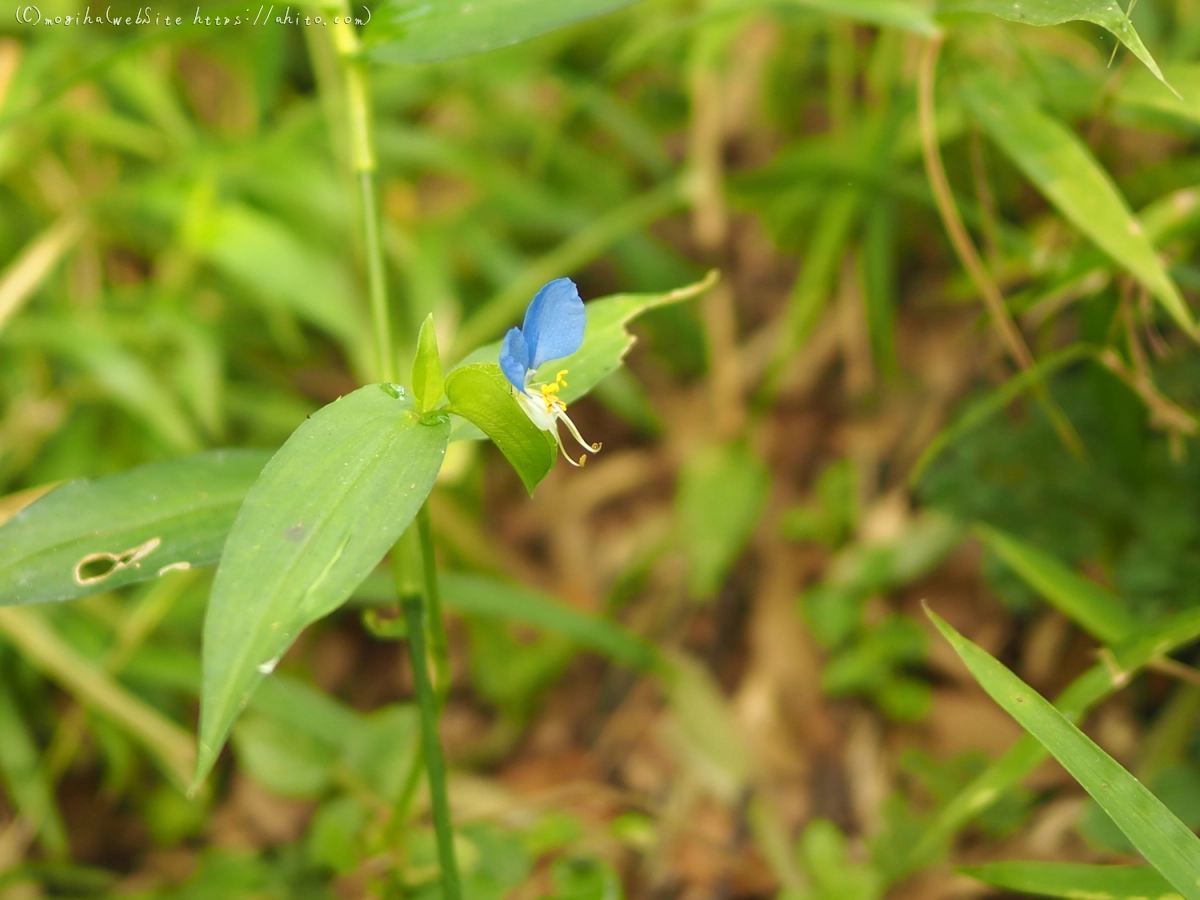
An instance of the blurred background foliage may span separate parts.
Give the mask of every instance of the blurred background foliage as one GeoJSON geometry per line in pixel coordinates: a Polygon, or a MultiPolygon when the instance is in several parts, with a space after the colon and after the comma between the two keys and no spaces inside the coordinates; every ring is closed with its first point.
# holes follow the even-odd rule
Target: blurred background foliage
{"type": "MultiPolygon", "coordinates": [[[[1194,445],[1197,359],[1185,325],[1199,285],[1200,2],[1140,0],[1131,20],[1175,94],[1107,30],[1089,22],[1021,25],[1003,4],[912,0],[649,0],[514,46],[440,63],[371,67],[381,206],[397,343],[407,355],[430,312],[449,363],[502,334],[543,282],[568,273],[586,297],[673,289],[719,267],[723,280],[702,299],[645,314],[630,365],[606,379],[578,413],[606,449],[585,472],[555,470],[531,502],[490,445],[453,443],[432,499],[451,612],[454,682],[444,724],[468,897],[765,896],[852,898],[962,896],[945,859],[1116,859],[1131,848],[1061,772],[1044,769],[948,826],[954,801],[1019,732],[934,645],[914,603],[922,597],[1044,693],[1059,690],[1090,663],[1089,628],[1023,569],[969,538],[968,525],[985,522],[1108,589],[1141,626],[1197,607],[1200,478],[1194,445]],[[986,278],[968,277],[945,210],[954,203],[986,278]],[[671,679],[645,672],[644,640],[678,661],[671,679]],[[921,119],[921,89],[936,88],[935,119],[921,119]]],[[[276,448],[314,410],[370,379],[372,347],[339,65],[329,28],[285,24],[192,26],[193,10],[165,6],[183,27],[0,24],[0,494],[5,519],[48,485],[220,447],[276,448]]],[[[311,630],[253,699],[211,789],[189,800],[172,780],[190,753],[199,678],[199,635],[211,573],[198,569],[62,606],[0,611],[0,897],[439,897],[436,854],[418,779],[412,693],[374,607],[387,602],[387,579],[369,579],[350,608],[311,630]]],[[[1186,656],[1100,707],[1091,730],[1108,752],[1150,780],[1189,825],[1200,824],[1196,673],[1186,656]]],[[[1063,5],[1030,1],[1030,21],[1063,5]]],[[[56,1],[41,16],[81,14],[56,1]]],[[[201,13],[252,14],[229,3],[201,13]]]]}

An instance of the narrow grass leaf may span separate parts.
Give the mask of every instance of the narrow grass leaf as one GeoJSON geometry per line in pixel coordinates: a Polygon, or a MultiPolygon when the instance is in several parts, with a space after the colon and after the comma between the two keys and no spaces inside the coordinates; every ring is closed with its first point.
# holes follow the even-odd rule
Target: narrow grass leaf
{"type": "Polygon", "coordinates": [[[676,512],[684,549],[688,562],[688,587],[692,597],[706,600],[717,592],[751,536],[765,502],[770,483],[767,466],[744,444],[711,445],[691,453],[680,475],[676,512]]]}
{"type": "Polygon", "coordinates": [[[477,53],[527,40],[550,31],[630,5],[634,0],[573,0],[567,4],[559,0],[444,0],[434,3],[423,0],[389,0],[376,10],[365,32],[366,55],[374,61],[390,63],[416,63],[437,61],[477,53]]]}
{"type": "Polygon", "coordinates": [[[72,599],[154,577],[166,571],[212,564],[218,559],[243,499],[271,455],[258,450],[214,451],[180,459],[153,463],[99,478],[78,480],[61,485],[20,511],[0,528],[0,606],[72,599]]]}
{"type": "Polygon", "coordinates": [[[513,388],[495,363],[475,363],[455,369],[446,380],[445,387],[449,403],[448,410],[472,423],[493,441],[518,474],[530,495],[551,469],[558,454],[557,444],[549,433],[538,428],[522,410],[513,395],[513,388]]]}
{"type": "Polygon", "coordinates": [[[57,682],[80,702],[106,715],[146,748],[176,785],[183,788],[195,757],[191,735],[112,679],[107,673],[83,657],[55,633],[36,609],[0,608],[0,633],[13,644],[29,664],[57,682]]]}
{"type": "Polygon", "coordinates": [[[797,5],[847,17],[875,25],[895,27],[921,34],[935,34],[939,28],[932,15],[931,5],[920,0],[790,0],[790,5],[797,5]]]}
{"type": "Polygon", "coordinates": [[[928,608],[927,614],[987,693],[1029,733],[1039,741],[1098,803],[1145,858],[1176,888],[1185,900],[1200,900],[1200,840],[1155,796],[1056,709],[988,653],[966,639],[928,608]]]}
{"type": "Polygon", "coordinates": [[[1134,634],[1139,625],[1121,600],[1087,579],[1076,574],[1057,560],[1034,547],[998,529],[978,522],[974,527],[975,534],[1002,560],[1058,610],[1093,636],[1107,644],[1115,644],[1134,634]]]}
{"type": "Polygon", "coordinates": [[[996,888],[1039,896],[1077,900],[1178,900],[1179,896],[1168,881],[1150,866],[1089,865],[1064,863],[1012,861],[958,868],[960,872],[996,888]]]}
{"type": "Polygon", "coordinates": [[[1078,136],[1008,86],[990,77],[977,77],[962,89],[961,96],[970,114],[1062,215],[1112,258],[1134,275],[1189,335],[1195,336],[1195,325],[1187,307],[1150,240],[1113,181],[1078,136]]]}
{"type": "Polygon", "coordinates": [[[10,684],[0,681],[0,770],[7,792],[18,812],[26,818],[52,855],[61,856],[67,852],[67,844],[65,828],[54,800],[53,790],[39,759],[39,751],[17,703],[10,684]]]}
{"type": "MultiPolygon", "coordinates": [[[[1106,653],[1104,659],[1075,679],[1056,699],[1055,706],[1069,721],[1078,722],[1094,707],[1124,685],[1148,663],[1200,639],[1200,609],[1192,609],[1178,614],[1164,623],[1143,630],[1106,653]]],[[[1007,791],[1035,769],[1047,756],[1046,748],[1027,733],[1007,752],[961,790],[938,812],[908,857],[910,866],[929,854],[977,815],[988,808],[1007,791]]]]}
{"type": "Polygon", "coordinates": [[[414,412],[410,396],[392,385],[367,385],[318,411],[299,428],[266,466],[237,515],[215,578],[204,627],[200,739],[195,785],[208,774],[240,709],[303,628],[337,608],[378,563],[414,517],[433,486],[449,437],[449,416],[414,412]]]}
{"type": "Polygon", "coordinates": [[[515,584],[484,576],[455,573],[445,573],[440,576],[443,601],[448,608],[462,614],[493,617],[530,626],[566,637],[583,647],[596,651],[621,664],[638,669],[653,668],[660,659],[654,646],[633,635],[616,623],[577,611],[559,601],[515,584]]]}
{"type": "Polygon", "coordinates": [[[938,14],[983,13],[1028,25],[1041,26],[1059,25],[1070,21],[1087,21],[1106,29],[1116,37],[1165,85],[1169,85],[1155,60],[1147,49],[1126,13],[1115,0],[938,0],[938,14]]]}

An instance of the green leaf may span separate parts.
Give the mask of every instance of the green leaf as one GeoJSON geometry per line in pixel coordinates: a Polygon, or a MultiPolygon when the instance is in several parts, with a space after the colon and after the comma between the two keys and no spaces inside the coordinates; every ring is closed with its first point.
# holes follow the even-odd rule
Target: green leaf
{"type": "Polygon", "coordinates": [[[1064,715],[981,648],[966,639],[928,608],[927,614],[986,692],[1059,761],[1116,823],[1142,855],[1174,886],[1186,900],[1200,900],[1200,840],[1153,794],[1075,726],[1064,715]]]}
{"type": "Polygon", "coordinates": [[[962,95],[971,113],[1039,189],[1077,227],[1111,257],[1123,265],[1155,295],[1170,315],[1186,329],[1195,329],[1189,312],[1154,248],[1155,229],[1143,224],[1131,211],[1113,181],[1083,142],[1060,122],[1048,116],[1018,94],[991,80],[977,79],[962,95]]]}
{"type": "Polygon", "coordinates": [[[1164,85],[1168,84],[1154,59],[1146,48],[1127,15],[1114,0],[994,0],[939,0],[938,14],[975,13],[991,14],[1008,20],[1036,26],[1051,26],[1073,21],[1087,21],[1106,29],[1126,45],[1164,85]]]}
{"type": "Polygon", "coordinates": [[[1195,335],[1195,325],[1181,295],[1160,260],[1153,245],[1112,180],[1081,140],[1060,122],[1042,112],[1015,90],[990,78],[979,77],[963,88],[961,96],[971,115],[1029,179],[1072,224],[1131,273],[1157,298],[1164,308],[1189,335],[1195,335]]]}
{"type": "Polygon", "coordinates": [[[516,471],[530,495],[551,469],[558,452],[556,441],[552,435],[537,428],[520,407],[513,395],[513,388],[495,363],[475,363],[454,369],[444,382],[450,411],[471,422],[493,441],[516,471]]]}
{"type": "Polygon", "coordinates": [[[431,490],[450,435],[447,415],[418,415],[401,389],[376,384],[364,387],[319,410],[301,426],[270,461],[244,502],[231,531],[215,579],[204,628],[200,736],[195,781],[197,785],[211,768],[241,707],[302,629],[338,607],[379,562],[409,524],[431,490]]]}
{"type": "Polygon", "coordinates": [[[211,451],[187,458],[154,463],[112,475],[68,482],[35,501],[0,528],[0,605],[67,600],[154,577],[164,571],[212,564],[217,560],[244,497],[270,456],[262,451],[211,451]]]}
{"type": "Polygon", "coordinates": [[[742,444],[712,445],[691,453],[681,473],[677,505],[677,512],[684,548],[688,561],[688,583],[690,593],[697,598],[709,598],[717,592],[752,533],[764,504],[769,486],[769,474],[766,467],[749,448],[742,444]]]}
{"type": "Polygon", "coordinates": [[[582,646],[600,653],[623,665],[638,669],[648,669],[658,664],[659,656],[654,646],[631,634],[616,623],[577,611],[556,600],[518,585],[483,576],[454,573],[442,573],[440,579],[443,601],[447,608],[462,614],[491,617],[517,622],[563,636],[582,646]]]}
{"type": "Polygon", "coordinates": [[[423,322],[418,335],[417,348],[412,371],[412,379],[417,411],[423,413],[435,407],[442,396],[444,388],[444,379],[433,321],[433,316],[431,312],[423,322]]]}
{"type": "Polygon", "coordinates": [[[634,0],[457,0],[442,0],[432,3],[425,0],[388,0],[374,15],[365,32],[365,53],[372,60],[389,63],[416,63],[438,61],[481,52],[527,40],[547,32],[630,5],[634,0]]]}
{"type": "Polygon", "coordinates": [[[993,887],[1040,896],[1070,899],[1084,897],[1093,900],[1178,900],[1178,895],[1164,877],[1148,866],[1089,865],[1062,863],[1012,861],[969,867],[960,867],[958,871],[993,887]]]}
{"type": "Polygon", "coordinates": [[[338,339],[349,354],[359,353],[368,343],[365,317],[356,299],[356,293],[346,271],[332,255],[304,243],[279,219],[243,205],[225,205],[208,212],[192,236],[197,253],[229,279],[244,287],[270,307],[284,307],[338,339]]]}
{"type": "Polygon", "coordinates": [[[979,522],[974,528],[976,535],[1000,558],[1057,609],[1093,636],[1107,644],[1114,644],[1132,635],[1139,625],[1120,599],[1072,571],[1054,558],[1000,530],[979,522]]]}
{"type": "Polygon", "coordinates": [[[55,802],[53,789],[40,760],[37,746],[18,707],[18,703],[7,678],[0,682],[0,771],[7,793],[17,811],[25,817],[51,853],[56,856],[64,855],[68,850],[65,829],[55,802]]]}
{"type": "Polygon", "coordinates": [[[789,0],[794,4],[848,17],[876,25],[896,27],[922,34],[935,34],[939,29],[933,18],[929,4],[917,0],[789,0]]]}
{"type": "Polygon", "coordinates": [[[336,747],[256,712],[244,718],[233,731],[232,738],[239,764],[253,779],[273,793],[282,796],[312,798],[320,797],[331,783],[333,766],[338,760],[338,751],[336,747]]]}

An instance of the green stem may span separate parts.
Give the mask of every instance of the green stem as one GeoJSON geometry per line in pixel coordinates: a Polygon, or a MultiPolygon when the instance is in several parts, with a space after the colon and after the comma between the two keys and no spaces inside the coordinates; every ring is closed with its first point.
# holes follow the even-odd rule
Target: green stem
{"type": "Polygon", "coordinates": [[[446,767],[437,729],[437,703],[428,672],[423,619],[424,608],[421,598],[410,595],[402,599],[409,635],[410,655],[421,722],[423,751],[428,777],[434,826],[436,834],[444,900],[461,900],[462,895],[456,859],[446,783],[446,767]]]}
{"type": "Polygon", "coordinates": [[[448,638],[443,618],[434,547],[432,521],[428,501],[418,511],[417,522],[421,551],[425,594],[430,620],[429,634],[433,664],[436,677],[436,685],[439,710],[443,707],[450,688],[450,680],[448,638]]]}
{"type": "Polygon", "coordinates": [[[396,380],[395,356],[393,351],[388,306],[386,280],[373,171],[359,171],[358,175],[364,232],[370,311],[376,347],[378,372],[381,382],[392,382],[396,380]]]}
{"type": "MultiPolygon", "coordinates": [[[[374,176],[376,164],[371,127],[369,86],[365,66],[354,58],[359,48],[358,35],[346,16],[333,35],[343,67],[348,114],[351,162],[359,187],[372,328],[374,334],[378,377],[385,382],[394,382],[397,376],[389,316],[386,276],[374,176]]],[[[391,560],[394,579],[408,626],[411,657],[421,722],[422,753],[429,782],[445,900],[462,900],[446,787],[446,771],[437,728],[437,705],[428,674],[423,626],[423,602],[419,592],[412,589],[411,533],[407,532],[392,547],[391,560]]],[[[433,633],[440,683],[447,684],[448,656],[441,617],[429,512],[423,506],[418,521],[425,589],[434,619],[433,633]]],[[[409,776],[400,807],[405,810],[415,783],[415,771],[409,776]]],[[[342,13],[348,12],[348,0],[341,0],[342,13]]],[[[403,813],[398,822],[403,827],[403,813]]]]}

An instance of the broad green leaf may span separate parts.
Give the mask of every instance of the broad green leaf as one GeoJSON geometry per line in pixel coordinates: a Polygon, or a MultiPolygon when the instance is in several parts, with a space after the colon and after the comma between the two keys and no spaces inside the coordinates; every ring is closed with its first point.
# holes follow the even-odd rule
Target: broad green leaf
{"type": "Polygon", "coordinates": [[[987,693],[1054,756],[1081,786],[1093,797],[1138,850],[1186,900],[1200,900],[1200,840],[1163,803],[1048,702],[994,658],[961,635],[929,609],[927,614],[987,693]]]}
{"type": "MultiPolygon", "coordinates": [[[[553,381],[557,371],[567,370],[567,385],[559,395],[565,402],[571,403],[588,394],[597,383],[617,369],[637,340],[626,328],[639,315],[652,309],[691,299],[702,294],[715,284],[720,274],[713,269],[699,282],[667,292],[659,293],[612,295],[585,303],[586,325],[583,343],[576,353],[562,360],[550,361],[539,369],[536,381],[553,381]]],[[[496,362],[501,344],[497,341],[479,348],[459,363],[459,367],[480,362],[496,362]]]]}
{"type": "Polygon", "coordinates": [[[20,710],[7,678],[0,682],[0,771],[7,794],[18,812],[24,816],[50,852],[57,857],[67,852],[66,832],[55,802],[53,790],[39,756],[39,750],[20,710]]]}
{"type": "Polygon", "coordinates": [[[116,474],[66,483],[29,505],[0,528],[0,606],[71,599],[154,577],[165,571],[211,564],[217,560],[243,499],[270,456],[262,451],[214,451],[181,459],[153,463],[116,474]]]}
{"type": "Polygon", "coordinates": [[[337,608],[378,563],[411,522],[433,486],[449,438],[449,417],[431,412],[419,417],[402,388],[378,384],[366,386],[319,410],[301,426],[270,461],[245,500],[230,533],[213,586],[204,628],[200,738],[195,783],[201,782],[211,768],[240,709],[303,628],[337,608]]]}
{"type": "Polygon", "coordinates": [[[445,381],[445,388],[449,403],[447,409],[472,423],[494,442],[519,475],[530,495],[553,466],[558,450],[554,437],[536,427],[520,407],[513,395],[513,389],[498,366],[492,363],[474,363],[453,370],[445,381]]]}
{"type": "Polygon", "coordinates": [[[1165,85],[1166,81],[1156,62],[1145,46],[1126,13],[1116,0],[939,0],[938,9],[939,14],[974,13],[991,14],[1007,20],[1035,26],[1051,26],[1073,21],[1086,21],[1103,27],[1119,39],[1165,85]]]}
{"type": "Polygon", "coordinates": [[[939,29],[933,18],[931,4],[920,0],[790,0],[790,3],[848,17],[875,25],[896,27],[922,34],[935,34],[939,29]]]}
{"type": "Polygon", "coordinates": [[[1064,863],[1014,861],[959,868],[960,872],[991,886],[1032,895],[1077,900],[1179,900],[1179,896],[1166,879],[1150,866],[1088,865],[1064,863]]]}
{"type": "Polygon", "coordinates": [[[708,598],[716,593],[752,534],[765,501],[769,485],[769,474],[766,467],[749,448],[741,444],[711,445],[691,453],[681,473],[677,499],[677,512],[683,545],[688,561],[688,591],[696,598],[708,598]]]}
{"type": "Polygon", "coordinates": [[[518,585],[483,576],[444,572],[440,577],[443,602],[447,608],[462,614],[493,617],[524,624],[566,637],[583,647],[596,651],[623,665],[639,669],[652,668],[659,660],[656,648],[630,633],[616,623],[580,612],[556,600],[518,585]]]}
{"type": "Polygon", "coordinates": [[[376,10],[365,32],[365,53],[372,60],[389,63],[417,63],[437,61],[481,52],[527,40],[547,32],[630,5],[634,0],[456,0],[432,2],[425,0],[389,0],[376,10]]]}
{"type": "Polygon", "coordinates": [[[423,413],[435,407],[443,395],[444,387],[444,379],[433,321],[433,316],[431,312],[423,322],[418,335],[416,355],[413,364],[412,379],[417,411],[423,413]]]}
{"type": "Polygon", "coordinates": [[[1157,255],[1155,248],[1112,180],[1081,140],[1060,122],[1042,112],[1018,92],[990,78],[978,77],[962,89],[961,96],[971,115],[1030,180],[1073,225],[1130,272],[1154,295],[1164,308],[1189,335],[1194,336],[1196,328],[1186,304],[1157,255]]]}
{"type": "Polygon", "coordinates": [[[1106,644],[1115,644],[1129,637],[1136,632],[1138,624],[1121,600],[1090,581],[1076,574],[1057,560],[1034,547],[1000,530],[982,523],[974,525],[975,534],[1000,558],[1057,609],[1089,633],[1106,644]]]}

